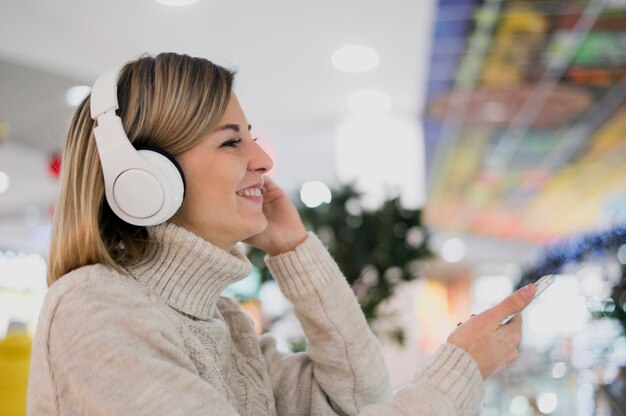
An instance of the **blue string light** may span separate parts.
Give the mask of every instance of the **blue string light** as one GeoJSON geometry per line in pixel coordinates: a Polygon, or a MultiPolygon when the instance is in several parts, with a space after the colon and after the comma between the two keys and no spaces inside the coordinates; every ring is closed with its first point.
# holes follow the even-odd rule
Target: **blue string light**
{"type": "Polygon", "coordinates": [[[622,245],[626,244],[626,224],[620,225],[608,230],[603,230],[571,237],[551,243],[545,250],[543,254],[535,264],[524,271],[518,287],[534,282],[541,277],[548,274],[558,274],[566,264],[577,263],[587,259],[598,259],[606,257],[607,254],[618,250],[622,245]]]}

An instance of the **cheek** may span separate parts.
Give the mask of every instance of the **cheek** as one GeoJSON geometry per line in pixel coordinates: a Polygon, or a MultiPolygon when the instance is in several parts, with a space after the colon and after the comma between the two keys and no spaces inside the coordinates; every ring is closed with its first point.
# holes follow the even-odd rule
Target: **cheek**
{"type": "MultiPolygon", "coordinates": [[[[226,197],[233,195],[236,189],[235,180],[225,169],[220,169],[217,165],[211,168],[203,167],[196,169],[192,172],[193,177],[189,181],[189,187],[190,195],[194,200],[201,201],[217,201],[222,200],[226,197]]],[[[210,160],[207,165],[211,164],[210,160]]]]}
{"type": "Polygon", "coordinates": [[[196,215],[208,212],[219,212],[233,209],[237,207],[236,190],[245,176],[246,167],[232,158],[204,157],[201,163],[195,160],[184,167],[187,183],[186,193],[183,207],[187,206],[187,211],[196,215]]]}
{"type": "Polygon", "coordinates": [[[205,213],[219,211],[221,205],[227,204],[224,195],[220,193],[218,187],[211,181],[194,180],[187,182],[187,186],[181,209],[181,214],[189,216],[201,216],[205,213]]]}

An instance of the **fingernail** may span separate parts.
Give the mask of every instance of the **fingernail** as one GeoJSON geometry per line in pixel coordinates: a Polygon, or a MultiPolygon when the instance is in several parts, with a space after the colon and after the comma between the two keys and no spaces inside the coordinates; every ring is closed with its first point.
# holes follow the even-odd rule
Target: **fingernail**
{"type": "Polygon", "coordinates": [[[535,285],[529,284],[520,289],[520,292],[524,299],[527,300],[531,298],[533,293],[534,286],[535,285]]]}

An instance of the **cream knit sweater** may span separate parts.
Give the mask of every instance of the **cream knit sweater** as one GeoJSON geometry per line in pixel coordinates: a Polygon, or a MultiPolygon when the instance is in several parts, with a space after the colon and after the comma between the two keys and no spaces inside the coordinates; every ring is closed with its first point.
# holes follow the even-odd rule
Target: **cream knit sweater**
{"type": "Polygon", "coordinates": [[[161,243],[153,256],[124,275],[101,265],[85,266],[68,274],[50,288],[40,316],[33,347],[27,406],[29,415],[216,415],[364,415],[374,416],[427,415],[469,415],[474,413],[483,393],[482,379],[473,359],[460,348],[447,344],[441,347],[415,381],[392,395],[378,343],[370,331],[349,286],[321,242],[312,234],[292,252],[268,258],[268,264],[286,297],[291,301],[308,339],[307,353],[285,354],[278,351],[272,336],[255,337],[251,322],[234,301],[219,296],[225,287],[251,273],[251,264],[239,251],[225,252],[173,223],[150,228],[150,234],[161,243]]]}

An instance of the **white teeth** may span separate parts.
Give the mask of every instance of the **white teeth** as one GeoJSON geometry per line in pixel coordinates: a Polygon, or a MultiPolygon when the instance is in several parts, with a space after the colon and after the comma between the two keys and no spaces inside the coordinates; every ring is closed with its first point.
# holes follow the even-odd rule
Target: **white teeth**
{"type": "Polygon", "coordinates": [[[237,194],[243,196],[253,196],[258,197],[262,196],[261,190],[258,188],[250,188],[240,191],[238,191],[237,194]]]}

